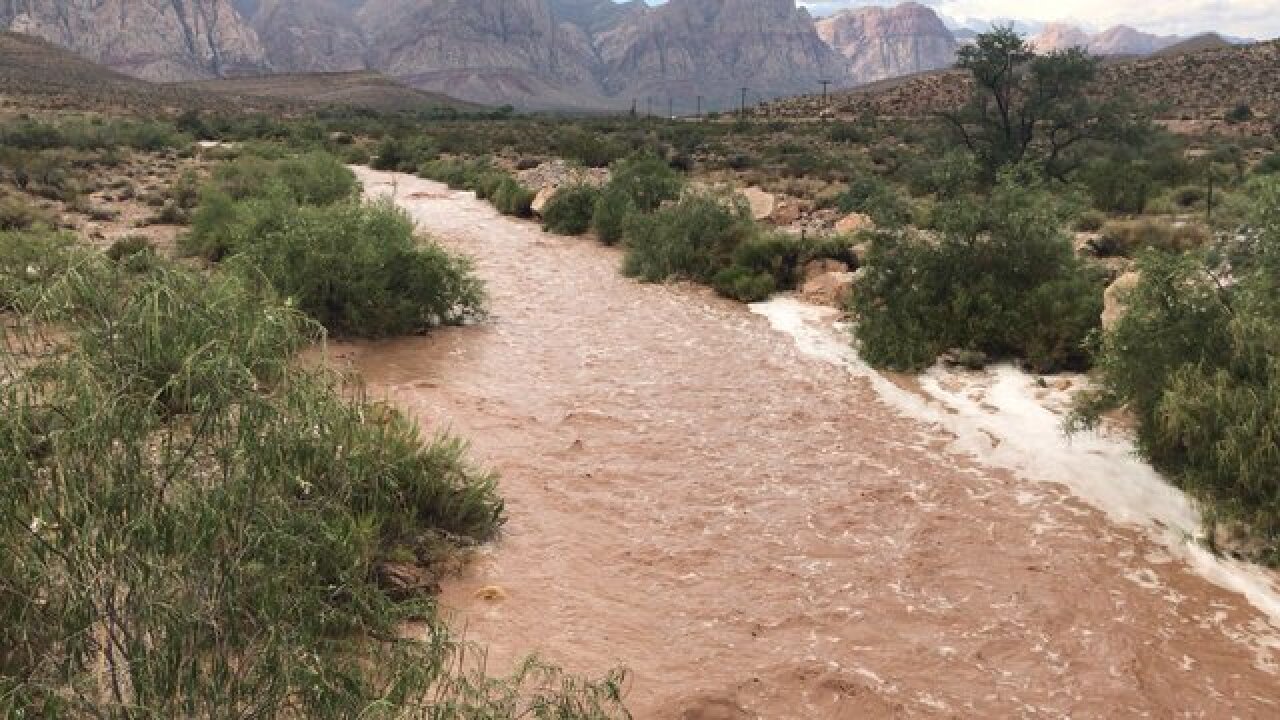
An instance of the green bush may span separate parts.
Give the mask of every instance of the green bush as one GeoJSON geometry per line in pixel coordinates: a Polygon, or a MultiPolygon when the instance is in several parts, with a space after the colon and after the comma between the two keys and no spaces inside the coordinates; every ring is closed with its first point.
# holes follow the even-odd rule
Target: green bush
{"type": "Polygon", "coordinates": [[[626,222],[625,238],[626,254],[622,270],[626,275],[652,282],[661,282],[671,279],[688,279],[706,283],[719,271],[731,264],[732,255],[741,244],[755,237],[756,228],[746,207],[740,202],[709,194],[688,194],[673,206],[662,208],[648,215],[631,214],[626,222]]]}
{"type": "Polygon", "coordinates": [[[837,205],[842,212],[857,212],[870,216],[877,226],[883,228],[897,228],[908,224],[912,221],[911,208],[905,200],[885,182],[874,175],[863,174],[851,181],[846,191],[837,198],[837,205]]]}
{"type": "Polygon", "coordinates": [[[634,201],[626,190],[611,183],[602,189],[593,209],[591,224],[601,242],[607,245],[614,245],[623,239],[627,217],[636,210],[634,201]]]}
{"type": "Polygon", "coordinates": [[[1074,210],[1038,181],[1004,174],[990,197],[958,199],[939,208],[937,237],[910,231],[882,232],[874,238],[865,276],[855,288],[854,303],[859,319],[857,334],[861,354],[874,366],[913,371],[925,368],[944,352],[955,349],[997,357],[1020,357],[1039,372],[1081,366],[1086,362],[1084,340],[1100,322],[1102,282],[1076,259],[1065,231],[1074,210]]]}
{"type": "Polygon", "coordinates": [[[600,193],[596,188],[587,185],[577,184],[559,188],[548,201],[542,213],[544,230],[562,235],[581,235],[589,229],[600,193]]]}
{"type": "Polygon", "coordinates": [[[58,326],[57,351],[33,359],[20,351],[36,342],[0,343],[4,368],[27,368],[0,385],[0,568],[0,709],[6,717],[308,717],[334,720],[374,714],[389,717],[518,717],[547,712],[564,719],[624,718],[617,674],[599,683],[578,683],[545,666],[528,664],[507,681],[486,677],[437,617],[422,587],[391,585],[395,564],[416,569],[429,587],[434,566],[462,545],[490,539],[503,521],[492,475],[468,462],[460,442],[445,437],[423,444],[416,426],[393,409],[360,398],[348,401],[337,379],[323,370],[300,370],[293,352],[316,335],[310,322],[236,274],[201,275],[162,265],[139,279],[101,257],[86,256],[45,288],[16,333],[37,342],[41,328],[58,326]],[[411,637],[402,631],[409,621],[425,625],[411,637]]]}
{"type": "MultiPolygon", "coordinates": [[[[250,269],[260,271],[280,294],[337,336],[376,337],[420,332],[437,325],[460,323],[481,314],[484,298],[482,283],[471,273],[470,264],[431,243],[418,245],[410,218],[389,203],[362,205],[347,203],[324,207],[296,206],[286,209],[278,224],[268,226],[257,217],[249,223],[261,229],[257,237],[246,238],[239,246],[250,269]]],[[[258,213],[263,206],[255,206],[249,212],[258,213]]]]}
{"type": "Polygon", "coordinates": [[[38,225],[52,226],[54,222],[52,214],[35,207],[21,198],[9,196],[0,196],[0,231],[26,230],[38,225]]]}
{"type": "MultiPolygon", "coordinates": [[[[295,202],[310,204],[328,204],[348,199],[355,194],[358,184],[353,173],[335,157],[327,153],[317,151],[297,156],[288,156],[273,160],[254,154],[247,154],[218,166],[213,172],[210,185],[236,201],[265,194],[267,186],[278,185],[286,189],[295,202]]],[[[193,206],[179,200],[179,206],[185,208],[193,206]]]]}
{"type": "Polygon", "coordinates": [[[678,199],[684,187],[684,179],[661,158],[651,153],[640,153],[614,163],[611,170],[610,188],[626,195],[637,210],[644,212],[651,212],[659,208],[664,202],[678,199]]]}
{"type": "Polygon", "coordinates": [[[0,310],[10,310],[16,308],[24,294],[35,288],[42,287],[64,272],[73,261],[70,238],[65,234],[54,232],[42,226],[22,231],[0,231],[0,310]]]}
{"type": "Polygon", "coordinates": [[[1099,238],[1090,243],[1096,254],[1105,257],[1135,257],[1141,250],[1151,248],[1174,252],[1181,252],[1205,247],[1211,240],[1209,230],[1196,223],[1184,223],[1175,225],[1165,221],[1148,218],[1141,218],[1134,220],[1117,220],[1104,224],[1099,238]]]}
{"type": "Polygon", "coordinates": [[[774,277],[766,272],[755,273],[744,267],[735,265],[721,270],[714,275],[711,284],[721,295],[746,303],[763,302],[778,290],[774,277]]]}
{"type": "Polygon", "coordinates": [[[1252,214],[1232,261],[1233,282],[1224,282],[1221,268],[1200,254],[1144,253],[1139,260],[1140,281],[1127,298],[1127,311],[1102,341],[1098,355],[1099,389],[1082,397],[1074,423],[1077,428],[1093,426],[1107,409],[1125,406],[1136,416],[1139,451],[1201,503],[1212,541],[1227,540],[1235,547],[1223,548],[1273,565],[1280,562],[1280,448],[1268,439],[1280,433],[1280,283],[1280,182],[1272,180],[1251,186],[1252,214]]]}
{"type": "Polygon", "coordinates": [[[1090,210],[1082,213],[1076,220],[1074,225],[1075,231],[1082,232],[1095,233],[1101,231],[1106,224],[1107,218],[1105,214],[1095,210],[1090,210]]]}
{"type": "Polygon", "coordinates": [[[492,197],[494,207],[502,214],[519,217],[529,217],[531,213],[531,205],[536,196],[535,192],[523,186],[511,176],[505,175],[498,182],[492,197]]]}
{"type": "Polygon", "coordinates": [[[130,235],[113,242],[106,252],[107,257],[116,262],[128,261],[135,256],[141,254],[155,254],[155,247],[148,238],[135,235],[130,235]]]}

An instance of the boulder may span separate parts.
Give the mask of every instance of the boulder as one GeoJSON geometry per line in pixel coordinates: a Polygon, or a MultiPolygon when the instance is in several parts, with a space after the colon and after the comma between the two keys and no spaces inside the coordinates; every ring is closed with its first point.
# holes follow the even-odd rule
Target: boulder
{"type": "Polygon", "coordinates": [[[832,271],[815,275],[806,279],[801,289],[800,297],[807,302],[839,308],[845,308],[850,301],[855,279],[855,274],[847,271],[832,271]]]}
{"type": "Polygon", "coordinates": [[[871,251],[872,247],[872,242],[863,242],[853,246],[852,251],[860,269],[867,264],[871,251]]]}
{"type": "Polygon", "coordinates": [[[555,186],[547,186],[539,190],[531,204],[531,211],[540,218],[546,206],[559,188],[555,186]]]}
{"type": "Polygon", "coordinates": [[[806,282],[811,279],[830,273],[844,273],[849,271],[848,266],[844,263],[836,260],[824,258],[810,261],[803,267],[803,276],[806,282]]]}
{"type": "Polygon", "coordinates": [[[850,213],[836,223],[835,228],[836,232],[840,234],[854,234],[866,230],[874,230],[876,226],[875,222],[867,215],[860,213],[850,213]]]}
{"type": "Polygon", "coordinates": [[[749,187],[739,192],[747,201],[753,218],[758,221],[769,219],[773,215],[777,201],[773,195],[755,187],[749,187]]]}
{"type": "Polygon", "coordinates": [[[803,210],[799,203],[792,201],[779,203],[771,214],[769,219],[776,225],[784,227],[789,226],[799,221],[803,214],[803,210]]]}
{"type": "Polygon", "coordinates": [[[1130,271],[1121,275],[1107,287],[1104,293],[1104,307],[1101,319],[1103,330],[1111,330],[1124,315],[1127,308],[1126,296],[1137,286],[1141,278],[1139,273],[1130,271]]]}

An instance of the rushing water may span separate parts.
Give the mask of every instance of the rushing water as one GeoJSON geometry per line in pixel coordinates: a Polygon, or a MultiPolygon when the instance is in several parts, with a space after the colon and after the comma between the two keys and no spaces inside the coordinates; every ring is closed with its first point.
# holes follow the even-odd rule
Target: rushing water
{"type": "Polygon", "coordinates": [[[427,232],[474,259],[492,294],[493,316],[484,324],[387,342],[335,346],[332,357],[361,371],[372,387],[417,415],[428,430],[449,429],[473,439],[476,456],[501,471],[510,518],[505,535],[445,589],[443,600],[499,669],[533,652],[578,672],[624,665],[632,670],[631,703],[637,718],[1120,717],[1275,717],[1280,684],[1271,647],[1266,578],[1237,568],[1211,583],[1190,544],[1148,531],[1157,521],[1175,535],[1195,520],[1165,485],[1125,486],[1138,463],[1098,438],[1067,448],[1023,399],[1022,380],[1002,370],[984,380],[930,375],[915,394],[852,364],[842,337],[819,311],[783,301],[749,310],[693,287],[641,285],[617,275],[618,253],[590,241],[544,235],[534,225],[501,217],[475,198],[417,178],[360,170],[369,195],[393,194],[427,232]],[[1035,418],[1035,440],[1017,441],[1035,418]],[[1075,464],[1075,454],[1096,458],[1097,466],[1075,464]]]}

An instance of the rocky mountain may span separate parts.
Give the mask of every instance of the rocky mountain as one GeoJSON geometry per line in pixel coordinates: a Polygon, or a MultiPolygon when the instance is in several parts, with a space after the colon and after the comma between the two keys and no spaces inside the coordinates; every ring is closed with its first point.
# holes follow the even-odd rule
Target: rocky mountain
{"type": "Polygon", "coordinates": [[[1082,46],[1098,56],[1144,56],[1153,54],[1184,40],[1175,36],[1160,36],[1140,31],[1128,26],[1119,25],[1092,36],[1075,25],[1053,23],[1047,25],[1037,34],[1030,39],[1039,52],[1049,52],[1082,46]]]}
{"type": "Polygon", "coordinates": [[[908,2],[893,8],[869,7],[847,10],[816,22],[818,33],[825,41],[850,61],[850,79],[855,83],[864,83],[946,67],[954,63],[958,40],[933,10],[916,2],[908,2]]]}
{"type": "Polygon", "coordinates": [[[0,28],[39,37],[67,48],[92,61],[143,79],[168,81],[266,72],[270,67],[258,36],[229,0],[0,0],[0,28]]]}
{"type": "Polygon", "coordinates": [[[1063,23],[1051,23],[1044,26],[1041,31],[1029,39],[1038,52],[1045,53],[1069,49],[1075,47],[1089,48],[1093,38],[1079,27],[1063,23]]]}
{"type": "Polygon", "coordinates": [[[1120,25],[1111,28],[1093,37],[1088,49],[1095,54],[1104,56],[1125,55],[1150,55],[1178,42],[1182,39],[1176,36],[1159,36],[1139,31],[1129,26],[1120,25]]]}
{"type": "MultiPolygon", "coordinates": [[[[752,101],[811,91],[825,80],[839,88],[950,66],[960,41],[928,6],[911,1],[894,8],[866,7],[815,21],[798,0],[670,0],[652,7],[643,0],[607,0],[0,0],[0,28],[41,37],[111,69],[149,80],[184,81],[281,73],[379,71],[413,87],[485,104],[511,104],[532,109],[641,107],[661,111],[672,101],[678,113],[691,111],[698,95],[709,110],[735,107],[745,87],[752,101]]],[[[1043,50],[1083,44],[1100,54],[1148,55],[1176,42],[1122,26],[1093,37],[1068,26],[1049,26],[1035,41],[1043,50]]]]}
{"type": "Polygon", "coordinates": [[[846,75],[848,63],[817,34],[812,18],[792,0],[670,0],[665,4],[638,13],[597,39],[596,48],[603,67],[603,84],[610,96],[627,99],[679,97],[686,109],[694,95],[703,95],[710,107],[731,107],[742,86],[748,88],[751,100],[813,90],[822,80],[841,81],[846,75]]]}

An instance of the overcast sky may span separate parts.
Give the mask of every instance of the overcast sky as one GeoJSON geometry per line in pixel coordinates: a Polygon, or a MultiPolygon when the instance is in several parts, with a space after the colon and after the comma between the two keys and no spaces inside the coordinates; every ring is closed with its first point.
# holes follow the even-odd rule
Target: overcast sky
{"type": "MultiPolygon", "coordinates": [[[[1011,18],[1034,23],[1065,21],[1096,31],[1118,24],[1127,24],[1145,31],[1161,34],[1189,35],[1212,30],[1233,36],[1266,39],[1280,37],[1280,0],[1079,0],[1056,0],[1052,2],[1019,0],[919,0],[953,21],[989,21],[993,19],[1011,18]]],[[[868,5],[894,5],[898,3],[869,0],[800,0],[799,4],[809,7],[814,14],[826,14],[841,8],[868,5]]],[[[663,0],[647,0],[652,4],[660,4],[663,0]]]]}

